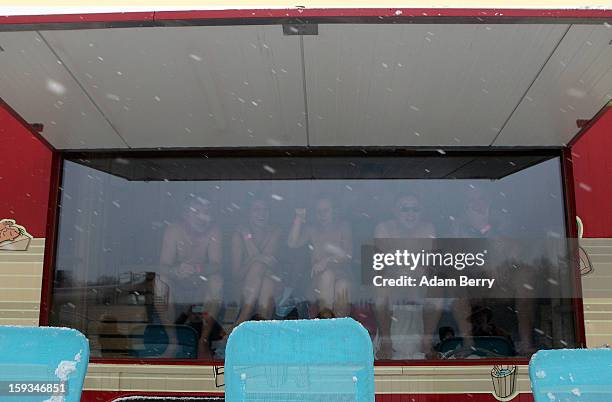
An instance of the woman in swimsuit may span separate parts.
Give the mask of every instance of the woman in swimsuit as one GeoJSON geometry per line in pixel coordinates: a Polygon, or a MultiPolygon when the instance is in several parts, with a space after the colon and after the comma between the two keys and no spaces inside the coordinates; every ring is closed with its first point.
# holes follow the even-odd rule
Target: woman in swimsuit
{"type": "Polygon", "coordinates": [[[350,315],[350,271],[352,256],[352,235],[349,223],[337,220],[331,199],[326,197],[318,200],[316,204],[316,219],[313,225],[306,225],[306,209],[297,209],[295,218],[289,234],[288,242],[289,248],[299,248],[309,243],[311,251],[311,262],[312,266],[311,275],[314,281],[314,289],[317,294],[320,316],[337,316],[344,317],[350,315]]]}
{"type": "Polygon", "coordinates": [[[280,229],[270,224],[269,220],[270,212],[267,203],[261,199],[254,199],[251,204],[248,214],[248,222],[246,226],[238,226],[232,237],[232,272],[235,282],[242,284],[242,305],[235,326],[252,318],[255,313],[266,319],[270,319],[273,313],[274,303],[273,297],[278,278],[273,274],[273,270],[277,263],[277,254],[279,246],[280,229]]]}

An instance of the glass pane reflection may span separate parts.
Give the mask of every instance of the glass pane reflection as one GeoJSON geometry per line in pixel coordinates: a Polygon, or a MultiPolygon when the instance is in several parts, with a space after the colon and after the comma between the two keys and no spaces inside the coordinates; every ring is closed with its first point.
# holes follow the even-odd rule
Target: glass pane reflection
{"type": "MultiPolygon", "coordinates": [[[[175,176],[171,181],[128,179],[66,160],[64,170],[51,324],[77,328],[89,336],[94,357],[223,359],[225,340],[234,327],[247,320],[320,318],[353,316],[369,330],[379,360],[529,356],[535,349],[565,347],[575,345],[574,309],[568,297],[550,294],[539,297],[521,297],[522,289],[535,284],[542,272],[553,272],[556,263],[535,265],[536,276],[507,282],[513,290],[507,298],[458,296],[405,290],[391,291],[365,285],[361,279],[361,247],[380,238],[529,238],[556,239],[566,236],[559,161],[556,157],[493,180],[461,178],[445,179],[402,179],[381,173],[386,158],[380,158],[372,174],[362,171],[356,179],[333,173],[334,164],[321,164],[310,178],[270,180],[270,163],[261,163],[261,178],[236,179],[237,170],[231,171],[232,179],[180,180],[175,176]]],[[[434,170],[445,163],[442,157],[420,162],[413,168],[434,170]]],[[[542,259],[557,252],[544,245],[537,252],[542,259]]],[[[197,169],[197,158],[185,158],[190,169],[197,169]]],[[[571,275],[556,278],[570,285],[571,275]]],[[[387,157],[390,167],[397,162],[387,157]]]]}

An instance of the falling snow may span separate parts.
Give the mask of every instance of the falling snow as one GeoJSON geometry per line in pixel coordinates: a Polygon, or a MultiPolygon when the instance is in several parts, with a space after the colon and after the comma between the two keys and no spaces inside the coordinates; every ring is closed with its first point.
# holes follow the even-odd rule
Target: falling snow
{"type": "Polygon", "coordinates": [[[62,96],[66,93],[66,89],[64,85],[57,81],[52,79],[48,79],[46,83],[46,87],[49,91],[58,96],[62,96]]]}

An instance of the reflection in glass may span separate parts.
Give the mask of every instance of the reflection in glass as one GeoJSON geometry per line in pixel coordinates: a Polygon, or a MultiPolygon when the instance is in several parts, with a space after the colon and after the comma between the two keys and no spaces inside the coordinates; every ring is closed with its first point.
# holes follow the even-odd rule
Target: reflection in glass
{"type": "Polygon", "coordinates": [[[441,172],[449,163],[446,157],[418,158],[401,166],[394,157],[340,159],[311,157],[311,165],[299,165],[303,175],[292,177],[291,158],[283,158],[284,170],[268,157],[256,172],[256,158],[228,163],[227,175],[218,170],[213,178],[199,163],[211,165],[211,159],[189,157],[173,159],[170,180],[163,180],[163,161],[153,158],[121,158],[121,174],[103,167],[113,165],[103,160],[65,161],[64,169],[51,324],[77,328],[89,336],[94,357],[223,359],[225,341],[235,327],[246,320],[322,318],[351,316],[362,323],[373,339],[377,359],[402,359],[529,356],[537,348],[557,348],[575,345],[575,323],[570,289],[572,269],[563,263],[565,227],[559,159],[553,158],[509,171],[506,163],[495,158],[494,179],[470,179],[468,174],[427,179],[422,172],[441,172]],[[499,240],[508,264],[522,263],[521,275],[498,278],[505,284],[504,297],[455,293],[440,289],[378,288],[362,282],[361,247],[381,240],[429,239],[432,246],[441,238],[482,238],[499,240]],[[562,290],[552,292],[542,286],[555,282],[563,284],[562,290]],[[509,239],[537,239],[515,243],[509,239]]]}

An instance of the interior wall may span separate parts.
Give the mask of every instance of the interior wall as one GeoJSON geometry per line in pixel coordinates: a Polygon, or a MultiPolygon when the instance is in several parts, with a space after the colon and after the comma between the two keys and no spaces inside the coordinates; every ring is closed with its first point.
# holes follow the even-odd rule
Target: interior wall
{"type": "Polygon", "coordinates": [[[51,159],[51,151],[5,109],[0,104],[0,219],[10,218],[16,220],[18,224],[23,225],[31,235],[37,238],[45,237],[45,230],[50,179],[51,159]]]}

